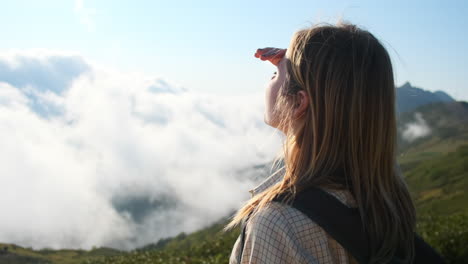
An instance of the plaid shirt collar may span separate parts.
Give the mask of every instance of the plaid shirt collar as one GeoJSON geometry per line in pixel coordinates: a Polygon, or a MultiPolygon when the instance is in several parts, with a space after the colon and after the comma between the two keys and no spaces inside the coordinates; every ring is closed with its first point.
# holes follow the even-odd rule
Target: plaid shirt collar
{"type": "Polygon", "coordinates": [[[283,177],[283,174],[279,172],[276,173],[271,175],[254,188],[248,191],[251,193],[252,197],[260,193],[277,183],[281,181],[283,177]]]}

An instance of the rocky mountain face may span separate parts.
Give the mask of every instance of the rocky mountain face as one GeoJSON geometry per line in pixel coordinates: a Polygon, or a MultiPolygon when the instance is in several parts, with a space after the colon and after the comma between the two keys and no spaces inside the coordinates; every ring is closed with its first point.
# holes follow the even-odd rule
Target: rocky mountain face
{"type": "Polygon", "coordinates": [[[409,82],[407,82],[400,87],[396,87],[396,98],[397,112],[407,112],[413,110],[418,107],[429,103],[440,102],[451,102],[456,101],[446,93],[442,91],[430,92],[417,87],[412,86],[409,82]]]}

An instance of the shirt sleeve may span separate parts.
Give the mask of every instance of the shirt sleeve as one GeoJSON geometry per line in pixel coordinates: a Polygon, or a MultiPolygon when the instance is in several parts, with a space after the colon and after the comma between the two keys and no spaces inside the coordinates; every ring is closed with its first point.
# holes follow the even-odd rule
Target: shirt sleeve
{"type": "Polygon", "coordinates": [[[247,222],[245,237],[244,250],[242,251],[241,264],[261,264],[268,263],[272,264],[295,263],[319,263],[316,257],[308,251],[302,247],[296,231],[293,225],[289,223],[288,215],[284,213],[281,206],[274,204],[263,209],[247,222]]]}

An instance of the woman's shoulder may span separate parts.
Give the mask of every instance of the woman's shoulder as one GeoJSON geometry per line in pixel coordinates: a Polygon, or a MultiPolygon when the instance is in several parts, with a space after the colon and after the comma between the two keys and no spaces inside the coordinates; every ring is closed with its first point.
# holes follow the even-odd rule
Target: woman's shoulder
{"type": "MultiPolygon", "coordinates": [[[[271,202],[265,206],[265,207],[258,211],[254,219],[257,223],[260,222],[260,223],[264,222],[267,223],[272,222],[279,223],[283,223],[283,225],[292,225],[296,222],[301,222],[305,218],[309,218],[301,212],[295,208],[285,204],[278,202],[271,202]]],[[[342,203],[351,208],[356,208],[357,204],[353,196],[349,190],[341,189],[333,189],[320,187],[325,191],[333,196],[342,203]]]]}
{"type": "MultiPolygon", "coordinates": [[[[256,237],[258,241],[266,241],[269,246],[276,248],[283,248],[284,253],[290,255],[299,255],[307,259],[312,259],[320,256],[332,262],[324,261],[319,261],[319,263],[349,263],[349,257],[346,251],[330,236],[317,224],[296,208],[290,206],[279,202],[271,202],[261,209],[247,222],[246,229],[248,236],[256,237]]],[[[346,190],[335,190],[322,188],[346,205],[350,207],[354,206],[355,202],[350,192],[346,190]]]]}
{"type": "MultiPolygon", "coordinates": [[[[291,206],[278,202],[271,202],[257,212],[247,223],[247,229],[256,229],[257,232],[262,232],[266,233],[273,232],[286,232],[290,234],[295,234],[296,237],[300,238],[304,236],[308,240],[311,233],[317,234],[316,239],[320,234],[324,240],[323,234],[326,232],[317,224],[306,215],[297,209],[291,206]]],[[[352,208],[356,207],[356,202],[351,193],[347,190],[340,190],[321,188],[333,196],[347,206],[352,208]]]]}

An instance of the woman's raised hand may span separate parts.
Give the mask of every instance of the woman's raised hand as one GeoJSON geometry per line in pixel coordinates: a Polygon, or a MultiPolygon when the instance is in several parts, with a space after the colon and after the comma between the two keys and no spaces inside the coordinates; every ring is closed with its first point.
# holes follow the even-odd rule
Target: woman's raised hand
{"type": "Polygon", "coordinates": [[[286,49],[275,48],[271,47],[267,47],[262,49],[257,49],[257,50],[254,56],[264,61],[267,60],[269,61],[277,67],[280,61],[286,54],[286,49]]]}

